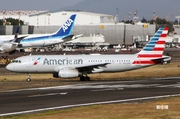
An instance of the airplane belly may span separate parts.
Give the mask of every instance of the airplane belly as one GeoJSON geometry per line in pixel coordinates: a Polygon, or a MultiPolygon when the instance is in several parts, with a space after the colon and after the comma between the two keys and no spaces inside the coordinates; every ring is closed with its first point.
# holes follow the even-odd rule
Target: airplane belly
{"type": "Polygon", "coordinates": [[[25,42],[21,43],[23,47],[34,47],[43,46],[44,44],[44,42],[40,41],[35,41],[33,42],[25,42]]]}
{"type": "Polygon", "coordinates": [[[37,42],[32,42],[31,45],[32,47],[45,46],[46,43],[43,41],[35,41],[37,42]]]}
{"type": "Polygon", "coordinates": [[[53,67],[49,66],[44,66],[40,65],[42,66],[38,65],[34,65],[29,68],[29,72],[36,73],[50,73],[54,72],[53,67]]]}
{"type": "Polygon", "coordinates": [[[21,43],[22,45],[22,47],[31,47],[32,46],[31,43],[21,43]]]}
{"type": "Polygon", "coordinates": [[[57,44],[63,42],[63,40],[58,38],[59,39],[52,39],[45,41],[44,45],[50,45],[57,44]]]}

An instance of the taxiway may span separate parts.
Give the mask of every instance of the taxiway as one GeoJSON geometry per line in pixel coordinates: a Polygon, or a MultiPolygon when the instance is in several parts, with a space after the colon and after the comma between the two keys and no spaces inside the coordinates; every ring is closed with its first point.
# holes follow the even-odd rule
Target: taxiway
{"type": "Polygon", "coordinates": [[[172,78],[148,79],[142,80],[120,81],[93,81],[89,82],[70,85],[39,88],[33,88],[14,90],[10,90],[4,91],[0,93],[0,116],[13,115],[43,111],[48,110],[57,109],[70,108],[80,106],[84,106],[96,104],[120,103],[129,102],[141,102],[145,100],[151,100],[153,99],[180,95],[180,77],[172,78]]]}

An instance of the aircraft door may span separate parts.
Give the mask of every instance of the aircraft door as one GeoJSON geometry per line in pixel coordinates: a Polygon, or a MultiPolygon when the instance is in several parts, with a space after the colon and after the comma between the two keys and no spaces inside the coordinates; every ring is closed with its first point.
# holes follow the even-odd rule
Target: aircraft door
{"type": "Polygon", "coordinates": [[[27,62],[27,67],[32,67],[33,65],[33,59],[30,57],[28,57],[27,60],[28,64],[27,62]]]}

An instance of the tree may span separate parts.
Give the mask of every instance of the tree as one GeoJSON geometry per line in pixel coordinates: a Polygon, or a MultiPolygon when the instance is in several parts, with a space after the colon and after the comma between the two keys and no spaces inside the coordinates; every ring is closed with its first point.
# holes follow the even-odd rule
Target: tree
{"type": "Polygon", "coordinates": [[[147,20],[143,17],[141,21],[143,23],[147,23],[147,20]]]}
{"type": "MultiPolygon", "coordinates": [[[[10,18],[6,18],[6,25],[19,25],[19,19],[10,18]]],[[[21,19],[20,21],[20,25],[24,25],[24,23],[21,19]]],[[[3,25],[3,19],[0,20],[0,25],[3,25]]]]}
{"type": "Polygon", "coordinates": [[[173,23],[173,24],[178,25],[178,20],[175,20],[173,23]]]}
{"type": "Polygon", "coordinates": [[[157,25],[157,29],[161,27],[168,27],[169,29],[169,33],[172,33],[174,30],[173,24],[170,22],[164,19],[158,18],[155,20],[155,24],[157,25]]]}
{"type": "Polygon", "coordinates": [[[0,20],[0,25],[3,25],[3,20],[0,20]]]}

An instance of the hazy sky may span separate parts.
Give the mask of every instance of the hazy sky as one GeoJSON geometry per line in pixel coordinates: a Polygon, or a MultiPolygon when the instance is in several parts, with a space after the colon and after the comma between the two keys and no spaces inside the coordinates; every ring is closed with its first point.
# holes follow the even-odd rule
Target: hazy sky
{"type": "Polygon", "coordinates": [[[0,0],[0,10],[54,10],[64,7],[74,5],[78,3],[79,2],[84,1],[82,0],[0,0]]]}
{"type": "Polygon", "coordinates": [[[180,0],[0,0],[0,10],[48,10],[53,11],[60,10],[58,11],[65,10],[84,10],[82,11],[101,13],[105,14],[116,15],[117,11],[116,9],[118,8],[119,15],[119,19],[122,20],[128,19],[128,13],[131,12],[131,17],[133,17],[135,11],[137,10],[138,12],[138,16],[140,20],[144,17],[148,20],[152,19],[153,11],[156,11],[155,15],[161,18],[165,18],[171,20],[175,20],[175,16],[180,16],[180,0]]]}

